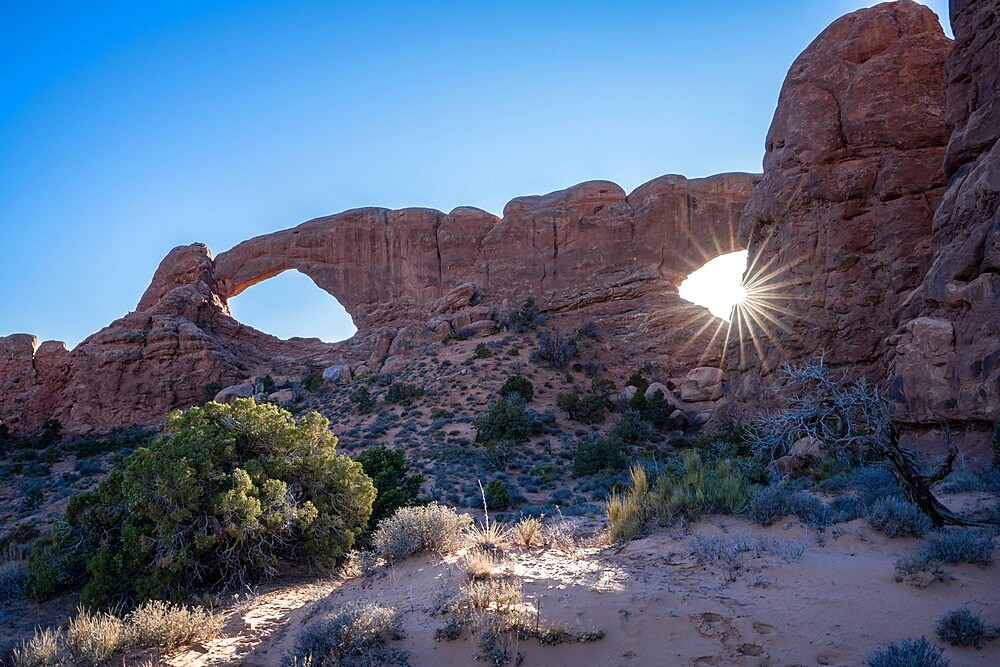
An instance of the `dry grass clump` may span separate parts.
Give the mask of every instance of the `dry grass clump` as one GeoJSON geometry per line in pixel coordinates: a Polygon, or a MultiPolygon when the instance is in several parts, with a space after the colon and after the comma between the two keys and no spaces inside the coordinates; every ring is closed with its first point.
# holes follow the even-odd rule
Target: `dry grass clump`
{"type": "Polygon", "coordinates": [[[641,534],[645,526],[649,510],[650,496],[649,481],[645,469],[638,465],[634,465],[631,469],[631,487],[625,491],[612,493],[608,500],[606,510],[607,520],[606,541],[613,544],[627,542],[641,534]]]}
{"type": "Polygon", "coordinates": [[[65,664],[62,643],[61,631],[54,629],[46,629],[36,628],[34,635],[30,640],[22,640],[21,644],[13,649],[10,657],[13,667],[52,667],[65,664]]]}
{"type": "Polygon", "coordinates": [[[77,616],[71,620],[66,632],[66,645],[72,653],[87,664],[97,665],[105,663],[112,655],[126,643],[128,634],[126,625],[121,618],[107,612],[91,612],[81,607],[78,611],[77,616]]]}
{"type": "Polygon", "coordinates": [[[511,536],[515,544],[526,548],[530,548],[540,545],[544,543],[542,532],[543,524],[538,518],[532,517],[525,517],[515,524],[511,531],[511,536]]]}
{"type": "Polygon", "coordinates": [[[222,630],[223,618],[201,607],[188,607],[161,601],[150,601],[130,612],[125,621],[127,628],[129,645],[133,647],[170,649],[212,639],[222,630]]]}
{"type": "Polygon", "coordinates": [[[11,660],[14,667],[52,667],[68,665],[102,665],[111,664],[116,653],[131,648],[145,649],[150,648],[171,649],[214,638],[222,628],[222,618],[200,607],[189,607],[158,601],[150,601],[136,608],[123,619],[110,612],[93,612],[80,607],[64,632],[58,629],[37,629],[34,636],[13,649],[11,660]]]}
{"type": "Polygon", "coordinates": [[[396,513],[380,522],[373,537],[372,543],[374,553],[388,562],[403,560],[418,553],[427,552],[447,553],[455,550],[462,544],[464,532],[471,522],[470,516],[458,514],[454,509],[433,503],[425,506],[407,507],[400,508],[396,513]]]}
{"type": "Polygon", "coordinates": [[[472,549],[464,557],[462,561],[462,566],[470,579],[477,580],[492,578],[503,564],[503,560],[501,556],[496,553],[477,549],[472,549]]]}
{"type": "Polygon", "coordinates": [[[485,552],[502,553],[510,541],[510,529],[496,522],[491,523],[488,521],[483,524],[473,524],[466,530],[466,535],[473,548],[485,552]]]}

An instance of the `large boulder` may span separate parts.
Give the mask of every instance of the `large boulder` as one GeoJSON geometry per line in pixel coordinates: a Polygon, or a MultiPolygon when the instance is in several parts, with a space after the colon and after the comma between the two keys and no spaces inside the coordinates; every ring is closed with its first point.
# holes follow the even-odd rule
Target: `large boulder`
{"type": "Polygon", "coordinates": [[[680,395],[682,400],[689,403],[718,400],[723,397],[724,390],[725,374],[720,368],[710,367],[700,367],[691,370],[685,377],[680,385],[680,395]]]}

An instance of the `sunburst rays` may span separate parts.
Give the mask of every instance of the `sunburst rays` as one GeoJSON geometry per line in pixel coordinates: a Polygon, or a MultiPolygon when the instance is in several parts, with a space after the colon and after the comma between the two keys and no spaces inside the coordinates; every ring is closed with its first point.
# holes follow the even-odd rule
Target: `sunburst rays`
{"type": "MultiPolygon", "coordinates": [[[[702,348],[698,362],[719,358],[720,349],[723,357],[735,352],[739,369],[744,369],[754,356],[763,363],[768,356],[768,350],[776,349],[780,358],[783,347],[781,339],[794,336],[789,322],[802,318],[804,314],[791,307],[795,301],[807,298],[800,288],[809,278],[796,275],[796,269],[802,263],[802,259],[782,264],[777,253],[765,257],[765,251],[769,246],[766,241],[758,244],[752,256],[748,253],[745,260],[746,268],[741,280],[735,279],[735,284],[719,285],[718,289],[731,291],[733,304],[728,318],[721,317],[717,307],[713,312],[699,309],[683,319],[682,326],[695,332],[681,346],[678,352],[683,352],[696,345],[702,348]]],[[[710,246],[718,251],[715,256],[732,252],[734,241],[720,243],[713,235],[710,246]]],[[[709,249],[696,242],[691,243],[704,260],[697,268],[703,267],[713,259],[709,249]]]]}

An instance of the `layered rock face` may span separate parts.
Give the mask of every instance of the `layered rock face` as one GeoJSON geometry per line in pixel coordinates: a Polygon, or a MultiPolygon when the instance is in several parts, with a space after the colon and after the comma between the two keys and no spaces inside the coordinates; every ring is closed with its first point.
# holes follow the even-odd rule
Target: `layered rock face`
{"type": "Polygon", "coordinates": [[[889,373],[892,393],[904,418],[916,422],[931,422],[941,419],[982,422],[984,428],[1000,417],[1000,3],[993,1],[951,2],[951,19],[956,41],[946,63],[947,89],[946,118],[952,130],[944,161],[949,186],[933,218],[932,252],[934,260],[916,291],[904,303],[902,321],[894,338],[889,373]]]}
{"type": "Polygon", "coordinates": [[[668,372],[719,361],[723,346],[708,312],[677,297],[677,285],[692,270],[715,255],[739,249],[735,226],[757,177],[749,174],[724,174],[703,179],[663,176],[627,194],[615,183],[591,182],[542,196],[516,198],[505,207],[503,219],[474,208],[458,208],[448,214],[428,209],[360,209],[309,221],[294,228],[248,240],[214,258],[202,243],[175,248],[162,261],[136,310],[85,340],[74,351],[46,342],[35,351],[32,336],[0,338],[0,368],[6,379],[0,406],[0,418],[20,432],[30,432],[48,418],[59,418],[68,433],[99,431],[126,424],[155,422],[170,410],[205,400],[207,391],[269,373],[294,377],[338,362],[348,369],[390,373],[403,369],[423,346],[463,330],[490,333],[504,312],[530,299],[565,326],[591,319],[601,321],[618,348],[661,362],[668,372]],[[233,320],[226,299],[289,268],[305,273],[344,305],[360,329],[352,340],[332,345],[313,339],[278,340],[233,320]]]}
{"type": "Polygon", "coordinates": [[[737,415],[759,403],[762,388],[778,380],[774,373],[780,363],[808,358],[825,351],[827,363],[878,379],[902,306],[931,265],[932,217],[948,183],[942,166],[949,133],[945,117],[945,60],[951,45],[934,14],[923,5],[903,0],[853,12],[836,21],[819,35],[790,67],[767,138],[763,179],[754,190],[739,224],[740,241],[749,249],[750,309],[738,325],[744,341],[756,338],[756,344],[732,345],[727,356],[737,415]]]}

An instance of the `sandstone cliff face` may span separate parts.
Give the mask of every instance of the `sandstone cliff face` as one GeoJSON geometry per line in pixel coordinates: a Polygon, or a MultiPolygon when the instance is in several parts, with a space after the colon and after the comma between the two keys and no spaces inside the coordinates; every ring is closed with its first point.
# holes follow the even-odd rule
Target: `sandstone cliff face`
{"type": "Polygon", "coordinates": [[[917,289],[904,304],[902,322],[891,342],[895,344],[889,370],[890,385],[903,417],[914,422],[932,422],[941,419],[984,422],[987,427],[1000,416],[1000,4],[987,1],[952,2],[951,19],[956,41],[945,65],[948,85],[946,113],[952,132],[943,163],[950,183],[933,219],[932,253],[934,260],[917,289]]]}
{"type": "Polygon", "coordinates": [[[950,45],[933,13],[923,5],[904,0],[854,12],[836,21],[819,35],[790,67],[767,138],[763,179],[754,190],[740,221],[739,234],[750,255],[751,300],[764,315],[751,313],[739,325],[744,338],[756,334],[760,347],[732,345],[727,357],[736,400],[736,412],[759,402],[761,388],[775,381],[774,371],[782,362],[800,360],[827,351],[826,361],[878,379],[901,306],[931,265],[931,216],[943,196],[946,179],[942,165],[949,134],[945,118],[944,64],[950,45]]]}
{"type": "Polygon", "coordinates": [[[295,378],[336,362],[385,374],[403,369],[421,348],[463,328],[487,334],[503,312],[533,298],[541,309],[561,317],[564,325],[599,319],[620,347],[660,361],[672,372],[720,360],[722,339],[709,340],[707,312],[677,297],[677,284],[694,268],[715,255],[739,249],[735,231],[744,204],[757,177],[749,174],[725,174],[695,181],[669,175],[647,183],[629,195],[612,182],[591,182],[542,196],[517,198],[506,205],[503,219],[467,206],[447,214],[429,209],[359,209],[309,221],[293,228],[248,240],[214,258],[203,243],[175,248],[163,259],[136,310],[85,340],[71,352],[47,342],[35,350],[32,336],[0,338],[0,371],[7,371],[0,417],[21,432],[30,432],[50,417],[60,419],[68,433],[99,431],[123,424],[156,422],[172,409],[204,401],[207,384],[228,385],[268,373],[295,378]],[[233,320],[226,300],[287,269],[298,269],[339,300],[353,317],[360,331],[349,341],[331,345],[314,339],[279,340],[233,320]]]}

